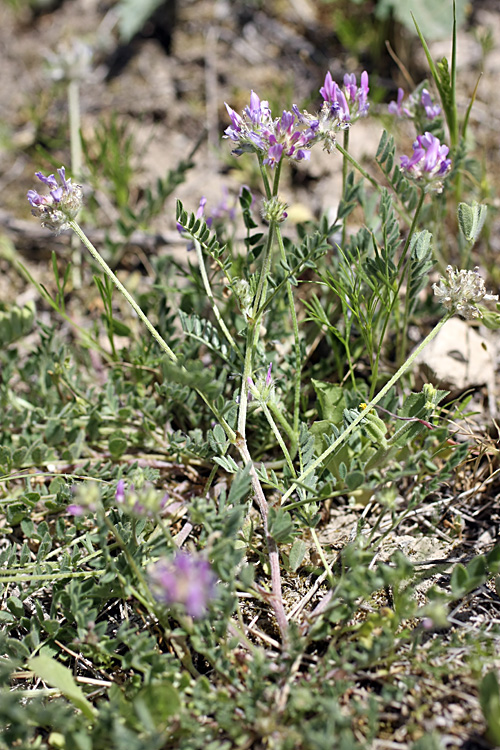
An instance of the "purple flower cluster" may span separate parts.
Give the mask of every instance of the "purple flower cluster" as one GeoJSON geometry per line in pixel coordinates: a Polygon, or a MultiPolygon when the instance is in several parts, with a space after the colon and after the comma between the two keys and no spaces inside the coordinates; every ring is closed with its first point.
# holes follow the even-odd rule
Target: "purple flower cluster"
{"type": "Polygon", "coordinates": [[[368,81],[368,74],[365,70],[361,75],[359,88],[355,74],[345,74],[344,79],[344,84],[342,88],[333,80],[329,70],[326,75],[323,87],[321,87],[320,92],[325,102],[329,104],[332,117],[338,121],[338,127],[343,128],[348,127],[352,122],[360,117],[365,117],[368,113],[369,106],[368,99],[369,88],[368,81]]]}
{"type": "Polygon", "coordinates": [[[150,568],[149,575],[153,592],[158,600],[168,605],[178,604],[183,606],[187,614],[194,618],[203,617],[206,613],[208,604],[215,596],[216,577],[208,561],[190,554],[179,551],[172,560],[161,559],[150,568]]]}
{"type": "Polygon", "coordinates": [[[429,91],[425,88],[421,89],[420,96],[410,95],[408,102],[404,107],[403,102],[405,94],[403,88],[398,88],[397,101],[391,101],[388,106],[389,113],[400,117],[406,116],[413,119],[416,115],[418,107],[422,107],[428,120],[432,120],[441,114],[441,106],[433,104],[429,91]]]}
{"type": "Polygon", "coordinates": [[[231,126],[226,128],[224,137],[228,138],[237,143],[239,147],[234,151],[238,155],[247,151],[260,153],[265,155],[263,162],[273,168],[278,164],[283,156],[293,160],[298,161],[310,158],[310,152],[307,147],[315,138],[315,132],[313,127],[307,127],[303,129],[304,120],[297,111],[284,111],[281,117],[273,118],[268,102],[261,100],[257,94],[251,91],[250,105],[246,107],[240,117],[226,102],[226,107],[231,120],[231,126]]]}
{"type": "Polygon", "coordinates": [[[450,149],[445,145],[441,145],[439,139],[427,131],[424,135],[419,135],[413,145],[413,155],[409,157],[405,155],[401,157],[401,168],[412,180],[425,186],[426,190],[433,190],[440,193],[443,188],[443,180],[451,170],[451,159],[446,158],[450,149]]]}
{"type": "Polygon", "coordinates": [[[40,172],[35,173],[39,180],[49,188],[49,195],[40,195],[36,190],[28,190],[27,197],[32,207],[32,214],[40,219],[42,226],[49,229],[57,234],[69,227],[69,221],[75,219],[82,204],[82,188],[78,185],[72,185],[71,179],[65,177],[65,168],[61,167],[57,170],[61,183],[60,185],[53,173],[47,177],[40,172]]]}
{"type": "Polygon", "coordinates": [[[323,105],[319,114],[312,115],[305,111],[301,113],[295,104],[290,111],[283,111],[281,117],[273,117],[267,101],[261,100],[255,92],[251,92],[250,105],[245,108],[241,116],[226,104],[232,124],[225,130],[224,136],[239,144],[234,153],[239,155],[245,152],[257,152],[264,156],[263,163],[272,168],[279,164],[284,157],[296,161],[306,160],[310,158],[310,149],[317,143],[322,142],[325,149],[330,152],[334,146],[336,133],[349,127],[357,118],[366,116],[368,112],[368,75],[366,71],[362,73],[359,88],[354,74],[345,74],[343,87],[339,87],[333,80],[330,71],[326,75],[324,83],[320,90],[323,100],[323,105]]]}

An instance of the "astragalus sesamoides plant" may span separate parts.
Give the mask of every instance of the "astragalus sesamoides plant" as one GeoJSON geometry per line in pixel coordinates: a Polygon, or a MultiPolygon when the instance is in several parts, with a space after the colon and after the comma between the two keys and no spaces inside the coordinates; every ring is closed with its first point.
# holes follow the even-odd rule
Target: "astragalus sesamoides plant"
{"type": "MultiPolygon", "coordinates": [[[[369,401],[320,455],[303,468],[294,455],[301,429],[301,383],[303,355],[292,282],[289,274],[283,283],[293,339],[292,345],[294,370],[290,385],[293,394],[290,418],[283,414],[277,399],[270,364],[265,377],[261,376],[263,362],[271,359],[264,324],[266,314],[276,295],[271,284],[277,263],[287,265],[287,252],[281,229],[287,217],[287,206],[278,194],[283,164],[287,161],[299,163],[308,159],[312,148],[321,145],[328,154],[337,150],[343,155],[344,185],[347,162],[356,164],[347,152],[347,134],[352,124],[368,114],[368,73],[362,73],[359,87],[354,75],[346,75],[342,86],[337,86],[329,72],[320,91],[323,101],[320,111],[312,115],[295,106],[275,117],[268,104],[252,91],[249,104],[240,115],[226,104],[231,122],[224,136],[233,143],[235,156],[253,152],[257,158],[264,188],[263,215],[267,224],[267,233],[256,272],[246,269],[247,278],[232,278],[230,266],[224,266],[225,282],[239,300],[245,326],[238,334],[244,345],[238,352],[242,365],[238,390],[233,396],[238,406],[235,426],[229,423],[215,401],[194,385],[194,389],[223,429],[227,439],[235,448],[243,464],[249,467],[254,496],[262,518],[271,578],[271,590],[267,598],[274,612],[285,651],[289,646],[289,625],[282,594],[279,549],[269,524],[270,512],[269,501],[249,450],[247,439],[247,418],[249,401],[252,397],[262,410],[283,452],[290,482],[280,498],[285,505],[316,469],[323,470],[326,461],[364,421],[369,413],[410,367],[415,358],[454,312],[469,317],[480,315],[478,303],[495,298],[485,293],[483,281],[473,272],[447,270],[447,277],[435,286],[435,293],[445,307],[445,315],[373,398],[369,401]],[[281,430],[285,431],[292,449],[287,449],[281,430]],[[338,133],[344,134],[343,146],[337,143],[338,133]]],[[[82,188],[71,184],[62,166],[58,171],[60,182],[52,175],[46,177],[38,171],[37,176],[49,190],[48,196],[31,190],[27,195],[33,212],[41,221],[43,226],[57,233],[69,228],[77,235],[104,272],[127,300],[171,362],[182,369],[182,362],[116,276],[76,222],[76,216],[82,200],[82,188]]],[[[211,595],[213,582],[207,562],[187,557],[179,557],[158,565],[149,576],[165,601],[180,603],[195,617],[202,614],[211,595]],[[192,583],[199,574],[205,583],[198,588],[192,583]]],[[[440,191],[451,167],[447,149],[429,132],[416,139],[412,157],[402,157],[401,167],[421,189],[420,208],[426,191],[440,191]]],[[[202,246],[209,234],[201,206],[196,217],[180,210],[177,217],[179,226],[194,241],[204,287],[215,317],[230,347],[239,348],[218,308],[204,264],[202,246]]],[[[409,234],[415,231],[416,215],[409,234]]],[[[273,519],[281,511],[273,508],[273,519]]]]}

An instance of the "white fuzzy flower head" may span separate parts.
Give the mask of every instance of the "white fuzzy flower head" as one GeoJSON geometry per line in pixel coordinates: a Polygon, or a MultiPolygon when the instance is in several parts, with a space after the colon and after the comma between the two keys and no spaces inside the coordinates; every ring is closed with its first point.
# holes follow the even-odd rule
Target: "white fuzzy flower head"
{"type": "Polygon", "coordinates": [[[482,310],[476,306],[483,300],[498,300],[498,295],[487,294],[484,281],[478,272],[478,268],[472,271],[454,269],[450,264],[446,270],[447,278],[441,277],[439,284],[433,285],[435,295],[447,310],[455,312],[467,319],[479,318],[483,317],[482,310]]]}

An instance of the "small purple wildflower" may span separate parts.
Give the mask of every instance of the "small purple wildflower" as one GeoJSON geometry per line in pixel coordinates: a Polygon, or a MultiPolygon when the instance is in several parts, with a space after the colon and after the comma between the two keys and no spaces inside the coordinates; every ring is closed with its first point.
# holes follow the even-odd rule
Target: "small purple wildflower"
{"type": "MultiPolygon", "coordinates": [[[[200,200],[199,206],[195,215],[196,219],[200,219],[204,218],[204,215],[205,207],[207,203],[207,198],[203,195],[200,200]]],[[[212,220],[209,216],[206,221],[207,224],[210,228],[212,221],[212,220]]]]}
{"type": "Polygon", "coordinates": [[[245,152],[258,152],[263,158],[263,163],[274,169],[284,158],[300,161],[309,159],[311,147],[320,141],[329,153],[334,147],[336,133],[349,127],[356,120],[367,115],[369,106],[368,100],[369,86],[368,75],[365,70],[361,75],[359,87],[355,74],[345,74],[342,88],[334,82],[330,72],[326,74],[324,84],[320,90],[323,100],[323,105],[319,115],[312,115],[305,111],[301,113],[296,104],[292,105],[291,111],[284,110],[281,117],[273,118],[268,102],[261,100],[255,92],[251,91],[250,106],[246,107],[240,116],[226,102],[226,107],[232,124],[225,131],[224,136],[238,144],[233,153],[240,155],[245,152]]]}
{"type": "Polygon", "coordinates": [[[60,185],[52,173],[47,177],[40,172],[35,173],[39,180],[49,188],[49,195],[40,195],[36,190],[28,190],[27,197],[32,207],[32,214],[40,219],[42,226],[58,234],[69,227],[69,222],[76,217],[81,207],[83,194],[81,186],[72,184],[71,179],[65,177],[65,168],[61,167],[57,170],[61,183],[60,185]]]}
{"type": "Polygon", "coordinates": [[[275,142],[269,148],[267,152],[267,156],[264,160],[264,163],[269,165],[272,169],[280,162],[283,152],[283,145],[275,142]]]}
{"type": "Polygon", "coordinates": [[[443,188],[443,181],[451,169],[451,159],[446,158],[449,151],[448,146],[441,144],[438,138],[427,131],[424,135],[419,135],[413,145],[413,155],[409,157],[405,155],[400,157],[401,161],[401,169],[414,181],[425,185],[426,190],[431,190],[441,193],[443,188]]]}
{"type": "Polygon", "coordinates": [[[399,87],[398,90],[397,101],[391,101],[388,105],[388,112],[399,117],[403,117],[405,115],[410,118],[412,118],[413,114],[411,110],[407,107],[403,107],[402,105],[405,94],[403,88],[399,87]]]}
{"type": "Polygon", "coordinates": [[[424,108],[428,119],[432,120],[441,114],[441,106],[433,104],[430,94],[426,88],[422,90],[420,102],[424,108]]]}
{"type": "Polygon", "coordinates": [[[120,504],[124,503],[125,499],[125,483],[123,479],[120,479],[117,484],[116,488],[115,497],[116,502],[120,504]]]}
{"type": "Polygon", "coordinates": [[[172,560],[161,559],[150,568],[149,575],[153,591],[158,600],[168,605],[178,604],[183,606],[187,614],[194,618],[202,618],[206,613],[208,604],[215,596],[216,577],[208,561],[194,555],[179,551],[172,560]]]}

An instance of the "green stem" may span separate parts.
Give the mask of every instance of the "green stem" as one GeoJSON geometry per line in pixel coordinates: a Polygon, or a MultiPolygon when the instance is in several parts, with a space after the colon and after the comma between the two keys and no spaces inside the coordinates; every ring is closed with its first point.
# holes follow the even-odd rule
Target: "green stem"
{"type": "MultiPolygon", "coordinates": [[[[294,301],[293,291],[291,282],[288,279],[286,285],[288,302],[294,337],[295,363],[294,386],[293,419],[293,428],[296,439],[298,438],[299,426],[300,404],[301,378],[302,360],[297,316],[294,301]]],[[[277,238],[280,251],[281,260],[285,263],[287,259],[283,240],[279,226],[276,229],[277,238]]]]}
{"type": "MultiPolygon", "coordinates": [[[[342,195],[345,201],[346,186],[347,184],[348,168],[349,162],[347,158],[349,147],[349,136],[350,128],[345,128],[343,136],[343,156],[342,179],[342,195]]],[[[342,248],[344,249],[346,244],[347,230],[347,216],[344,216],[342,223],[342,248]]]]}
{"type": "MultiPolygon", "coordinates": [[[[411,266],[411,257],[408,261],[407,287],[406,292],[404,314],[399,346],[396,348],[399,352],[397,362],[403,361],[406,355],[407,333],[411,300],[409,284],[410,280],[411,266]]],[[[400,258],[398,264],[398,273],[406,261],[406,255],[411,242],[424,201],[425,197],[425,193],[422,189],[419,200],[417,205],[411,226],[400,258]]],[[[402,285],[404,274],[401,274],[396,294],[398,294],[402,285]]]]}
{"type": "Polygon", "coordinates": [[[367,406],[328,448],[298,477],[297,482],[292,484],[282,497],[282,503],[287,500],[297,487],[297,483],[302,483],[314,470],[322,465],[325,459],[337,449],[363,420],[365,414],[378,403],[409,368],[415,359],[429,342],[433,340],[453,313],[447,313],[439,322],[423,341],[419,345],[410,356],[367,406]]]}
{"type": "Polygon", "coordinates": [[[272,196],[268,175],[267,171],[263,162],[263,158],[259,153],[258,157],[259,165],[262,179],[264,184],[264,188],[267,200],[272,196]]]}
{"type": "Polygon", "coordinates": [[[407,237],[401,256],[398,262],[397,270],[399,272],[405,260],[406,254],[410,244],[419,216],[420,212],[422,208],[425,197],[425,191],[421,188],[420,196],[407,237]]]}
{"type": "MultiPolygon", "coordinates": [[[[341,146],[336,142],[336,148],[360,173],[364,178],[368,180],[373,187],[381,194],[383,187],[360,165],[358,161],[341,146]]],[[[400,216],[409,225],[412,223],[403,205],[394,204],[394,207],[400,216]]]]}
{"type": "Polygon", "coordinates": [[[87,237],[76,221],[72,220],[68,223],[72,229],[119,291],[120,291],[137,315],[146,326],[149,331],[158,344],[174,363],[178,361],[177,357],[155,328],[149,319],[145,314],[113,272],[87,237]]]}
{"type": "Polygon", "coordinates": [[[276,420],[280,423],[287,435],[290,440],[291,444],[291,454],[293,455],[296,449],[297,440],[297,436],[292,427],[289,423],[276,403],[271,402],[269,405],[270,410],[276,420]]]}
{"type": "Polygon", "coordinates": [[[273,537],[269,534],[268,522],[269,508],[266,497],[249,453],[246,440],[238,437],[236,445],[244,464],[251,464],[250,474],[256,501],[261,515],[266,542],[271,573],[271,582],[272,594],[270,602],[273,609],[282,638],[284,650],[288,650],[289,642],[288,622],[283,601],[279,552],[277,544],[273,537]]]}
{"type": "Polygon", "coordinates": [[[264,314],[258,310],[261,306],[261,300],[265,299],[267,290],[268,276],[271,268],[272,254],[272,249],[276,224],[275,222],[270,222],[266,248],[264,252],[264,256],[258,285],[254,300],[251,317],[253,321],[248,327],[241,387],[238,417],[238,432],[241,437],[245,439],[246,431],[246,421],[248,401],[248,379],[252,376],[253,356],[258,340],[260,325],[264,314]]]}
{"type": "Polygon", "coordinates": [[[246,420],[248,404],[248,394],[249,378],[251,378],[253,357],[253,344],[255,336],[255,332],[256,322],[248,326],[244,363],[240,393],[237,430],[240,437],[245,439],[246,433],[246,420]]]}
{"type": "Polygon", "coordinates": [[[362,176],[370,182],[375,189],[379,192],[381,191],[381,186],[377,182],[359,163],[350,153],[337,142],[336,145],[337,150],[342,154],[344,158],[343,166],[347,171],[347,163],[349,162],[359,171],[362,176]]]}
{"type": "Polygon", "coordinates": [[[200,273],[207,296],[212,308],[215,317],[220,327],[232,349],[239,354],[239,350],[221,315],[212,292],[205,265],[202,251],[200,243],[195,239],[193,239],[199,265],[200,273]]]}
{"type": "Polygon", "coordinates": [[[149,603],[148,610],[155,611],[155,602],[142,572],[139,568],[123,539],[119,531],[111,521],[105,512],[102,513],[102,518],[106,526],[115,539],[118,545],[125,555],[129,564],[141,587],[142,588],[144,601],[149,603]]]}
{"type": "MultiPolygon", "coordinates": [[[[70,220],[69,225],[82,242],[116,287],[122,294],[164,352],[166,353],[172,362],[178,363],[178,358],[159,333],[145,314],[113,272],[87,237],[76,221],[70,220]]],[[[230,427],[212,402],[199,390],[194,389],[219,421],[230,441],[234,443],[236,436],[234,430],[230,427]]]]}
{"type": "Polygon", "coordinates": [[[268,406],[265,402],[260,402],[260,405],[263,410],[267,420],[284,455],[285,459],[293,477],[296,478],[296,474],[290,454],[279,431],[268,406]]]}
{"type": "Polygon", "coordinates": [[[314,542],[317,551],[327,575],[328,579],[331,585],[334,579],[333,573],[331,568],[326,558],[325,554],[318,537],[315,529],[311,526],[310,532],[314,542]]]}

